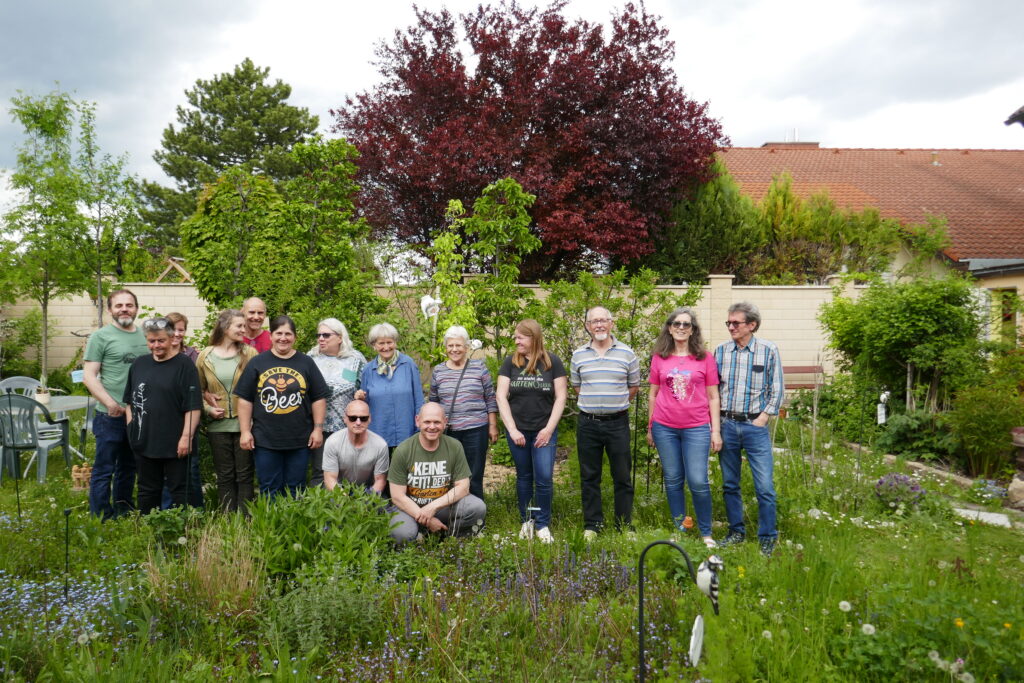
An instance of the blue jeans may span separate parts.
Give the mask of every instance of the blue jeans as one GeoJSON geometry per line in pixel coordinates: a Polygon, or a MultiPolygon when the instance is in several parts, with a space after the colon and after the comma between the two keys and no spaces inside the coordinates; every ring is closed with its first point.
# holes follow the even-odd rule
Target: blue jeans
{"type": "Polygon", "coordinates": [[[741,479],[741,448],[746,451],[758,502],[759,522],[758,535],[760,539],[777,537],[776,520],[776,497],[773,481],[773,459],[771,439],[767,426],[758,427],[748,422],[738,422],[722,418],[723,447],[720,454],[720,462],[723,475],[723,491],[730,532],[745,534],[744,516],[740,485],[741,479]]]}
{"type": "Polygon", "coordinates": [[[136,467],[135,458],[128,441],[125,416],[113,418],[105,413],[97,411],[94,417],[93,430],[96,441],[95,458],[89,492],[90,513],[105,520],[126,514],[135,508],[133,498],[136,476],[136,467]],[[113,491],[113,504],[111,504],[111,495],[113,491]]]}
{"type": "Polygon", "coordinates": [[[708,473],[708,465],[711,440],[710,424],[689,428],[673,428],[654,422],[652,426],[652,433],[662,465],[667,500],[674,525],[678,528],[686,516],[684,482],[688,482],[694,506],[698,526],[702,536],[710,536],[712,532],[712,501],[708,473]]]}
{"type": "Polygon", "coordinates": [[[470,493],[482,500],[484,499],[483,484],[483,479],[489,443],[489,425],[463,430],[451,431],[447,434],[462,444],[467,462],[471,471],[470,484],[470,493]]]}
{"type": "Polygon", "coordinates": [[[307,447],[289,450],[275,450],[257,446],[252,453],[261,495],[280,495],[284,493],[286,486],[292,496],[305,487],[306,471],[311,451],[307,447]]]}
{"type": "Polygon", "coordinates": [[[526,446],[517,446],[506,433],[506,436],[516,468],[516,485],[519,511],[522,523],[528,521],[531,515],[527,508],[532,497],[535,505],[539,509],[534,517],[537,530],[550,526],[553,489],[553,471],[557,440],[557,428],[546,446],[538,448],[534,444],[538,431],[521,431],[526,440],[526,446]]]}

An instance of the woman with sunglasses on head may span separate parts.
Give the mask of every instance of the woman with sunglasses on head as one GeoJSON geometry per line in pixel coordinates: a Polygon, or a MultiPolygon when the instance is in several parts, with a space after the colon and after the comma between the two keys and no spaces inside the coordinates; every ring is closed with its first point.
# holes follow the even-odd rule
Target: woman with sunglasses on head
{"type": "Polygon", "coordinates": [[[211,449],[221,509],[227,511],[245,510],[245,504],[254,497],[254,465],[251,451],[243,449],[240,444],[241,430],[238,417],[238,398],[233,391],[247,365],[257,354],[257,350],[245,342],[246,322],[241,310],[228,309],[220,312],[210,337],[209,345],[200,352],[196,361],[202,393],[210,399],[204,402],[207,435],[211,449]]]}
{"type": "MultiPolygon", "coordinates": [[[[317,344],[309,353],[324,377],[330,391],[327,403],[324,432],[324,443],[335,432],[345,429],[345,410],[359,388],[361,372],[366,363],[366,359],[358,350],[354,349],[346,326],[336,318],[327,318],[318,323],[317,344]]],[[[312,452],[310,486],[322,486],[324,482],[324,472],[322,468],[323,446],[312,452]]]]}
{"type": "Polygon", "coordinates": [[[270,325],[272,349],[261,353],[248,363],[234,391],[239,398],[238,409],[241,432],[240,444],[243,449],[253,450],[255,467],[261,493],[268,495],[281,495],[286,489],[293,495],[304,487],[310,452],[322,445],[328,387],[318,367],[310,357],[294,348],[296,338],[294,321],[287,315],[274,317],[270,325]]]}
{"type": "Polygon", "coordinates": [[[557,356],[544,350],[543,330],[535,320],[527,319],[518,323],[514,333],[515,352],[504,361],[499,371],[496,395],[497,405],[506,429],[506,435],[517,472],[517,494],[521,523],[520,538],[536,537],[546,544],[554,541],[550,529],[554,465],[557,441],[557,428],[566,402],[568,381],[564,366],[557,356]],[[529,509],[531,497],[537,509],[535,518],[529,509]]]}
{"type": "Polygon", "coordinates": [[[700,532],[708,548],[717,547],[711,532],[712,505],[708,473],[709,450],[717,452],[721,449],[719,378],[714,356],[705,350],[700,327],[693,309],[680,307],[670,314],[655,342],[651,363],[650,380],[648,443],[656,447],[662,464],[667,499],[674,526],[682,529],[686,514],[684,483],[688,481],[700,532]]]}

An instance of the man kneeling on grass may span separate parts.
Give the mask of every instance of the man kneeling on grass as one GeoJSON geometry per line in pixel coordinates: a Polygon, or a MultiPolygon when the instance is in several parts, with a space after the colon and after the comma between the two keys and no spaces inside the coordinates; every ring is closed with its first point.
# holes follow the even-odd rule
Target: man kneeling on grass
{"type": "Polygon", "coordinates": [[[469,493],[469,485],[471,473],[460,442],[444,434],[446,419],[444,408],[439,403],[430,402],[423,404],[416,418],[417,433],[399,444],[392,455],[388,477],[393,502],[398,511],[394,518],[390,534],[399,545],[414,540],[424,531],[451,535],[476,534],[483,528],[487,507],[480,498],[469,493]]]}

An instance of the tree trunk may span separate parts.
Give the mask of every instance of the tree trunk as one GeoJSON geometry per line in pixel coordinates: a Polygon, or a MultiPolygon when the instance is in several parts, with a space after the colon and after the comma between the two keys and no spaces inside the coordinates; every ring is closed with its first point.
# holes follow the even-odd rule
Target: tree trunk
{"type": "Polygon", "coordinates": [[[908,413],[914,410],[913,383],[913,363],[907,363],[906,388],[906,410],[908,413]]]}
{"type": "Polygon", "coordinates": [[[41,358],[40,381],[44,389],[48,386],[47,368],[48,364],[48,295],[44,293],[41,300],[42,320],[42,336],[40,342],[40,354],[41,358]]]}

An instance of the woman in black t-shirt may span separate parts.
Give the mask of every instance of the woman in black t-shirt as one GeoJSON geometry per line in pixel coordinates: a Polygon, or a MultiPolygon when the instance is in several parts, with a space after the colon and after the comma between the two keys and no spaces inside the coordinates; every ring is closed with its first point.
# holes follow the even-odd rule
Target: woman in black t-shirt
{"type": "Polygon", "coordinates": [[[322,445],[328,387],[319,369],[309,356],[294,349],[295,325],[290,317],[282,315],[272,319],[270,327],[272,345],[269,351],[262,352],[247,364],[233,392],[239,397],[238,410],[241,448],[252,451],[261,494],[275,495],[283,493],[286,485],[292,495],[304,486],[310,451],[322,445]]]}
{"type": "Polygon", "coordinates": [[[496,395],[499,411],[506,429],[506,436],[517,471],[517,497],[522,524],[520,538],[532,538],[534,534],[543,542],[550,543],[553,539],[549,528],[551,513],[553,471],[557,439],[557,429],[567,398],[567,379],[564,367],[559,357],[545,351],[541,327],[535,320],[525,319],[518,324],[514,332],[515,352],[505,360],[499,372],[496,395]],[[537,509],[534,517],[527,508],[532,496],[537,509]]]}

